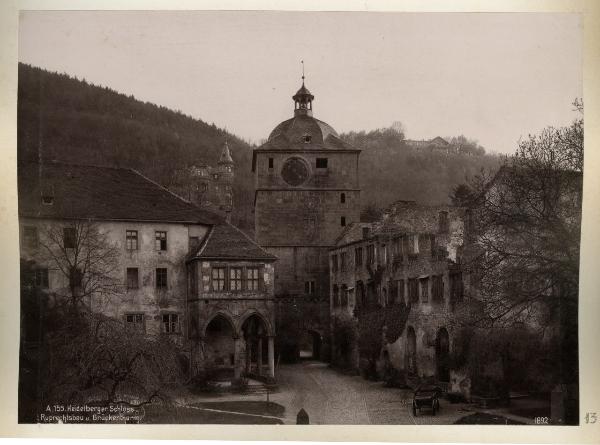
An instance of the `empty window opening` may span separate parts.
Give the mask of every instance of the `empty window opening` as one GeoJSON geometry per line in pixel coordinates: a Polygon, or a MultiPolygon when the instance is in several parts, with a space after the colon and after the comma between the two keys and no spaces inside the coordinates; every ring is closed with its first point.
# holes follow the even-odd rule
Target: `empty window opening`
{"type": "Polygon", "coordinates": [[[363,251],[362,247],[357,247],[359,248],[355,248],[355,267],[357,267],[362,266],[363,262],[363,251]]]}
{"type": "Polygon", "coordinates": [[[429,300],[429,279],[427,278],[423,278],[421,279],[420,280],[420,290],[421,302],[426,304],[429,300]]]}
{"type": "Polygon", "coordinates": [[[340,203],[345,203],[346,201],[346,197],[345,193],[341,193],[340,198],[340,203]]]}
{"type": "Polygon", "coordinates": [[[340,220],[341,227],[342,226],[346,226],[346,217],[344,216],[342,216],[340,220]]]}
{"type": "Polygon", "coordinates": [[[325,169],[328,168],[328,159],[326,158],[317,158],[316,161],[316,167],[325,169]]]}
{"type": "Polygon", "coordinates": [[[273,169],[274,167],[274,158],[269,158],[268,161],[268,167],[269,169],[273,169]]]}

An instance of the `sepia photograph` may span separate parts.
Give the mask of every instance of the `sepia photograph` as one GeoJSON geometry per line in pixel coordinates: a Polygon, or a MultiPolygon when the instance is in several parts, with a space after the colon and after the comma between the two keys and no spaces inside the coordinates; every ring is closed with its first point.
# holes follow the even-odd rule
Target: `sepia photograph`
{"type": "Polygon", "coordinates": [[[511,13],[139,10],[20,10],[18,19],[17,170],[19,269],[18,424],[133,424],[132,431],[144,424],[317,425],[450,425],[569,426],[596,423],[596,415],[580,405],[580,262],[584,168],[583,16],[579,13],[553,12],[511,13]]]}

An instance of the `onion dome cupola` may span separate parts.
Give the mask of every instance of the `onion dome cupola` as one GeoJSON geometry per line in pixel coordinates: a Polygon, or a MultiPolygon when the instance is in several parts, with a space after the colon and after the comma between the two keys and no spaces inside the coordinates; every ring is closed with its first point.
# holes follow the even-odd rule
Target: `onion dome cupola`
{"type": "MultiPolygon", "coordinates": [[[[296,116],[303,115],[312,116],[312,102],[314,99],[314,97],[306,87],[304,81],[305,77],[303,71],[302,80],[302,85],[301,87],[292,98],[294,99],[295,105],[294,115],[296,116]]],[[[304,71],[304,64],[303,69],[304,71]]]]}

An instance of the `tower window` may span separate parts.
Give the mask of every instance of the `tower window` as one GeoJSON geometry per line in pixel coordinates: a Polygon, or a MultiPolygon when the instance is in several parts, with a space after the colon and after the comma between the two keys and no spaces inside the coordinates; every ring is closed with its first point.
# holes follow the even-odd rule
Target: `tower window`
{"type": "Polygon", "coordinates": [[[328,159],[326,158],[317,158],[316,161],[316,167],[319,168],[327,168],[328,166],[328,159]]]}
{"type": "Polygon", "coordinates": [[[341,225],[342,226],[346,226],[346,217],[344,216],[342,216],[340,221],[341,225]]]}
{"type": "Polygon", "coordinates": [[[269,169],[273,169],[274,167],[274,158],[269,158],[268,163],[268,167],[269,169]]]}
{"type": "Polygon", "coordinates": [[[340,203],[345,203],[346,201],[346,197],[345,193],[341,193],[340,198],[340,203]]]}
{"type": "Polygon", "coordinates": [[[306,135],[303,136],[303,139],[304,143],[310,143],[312,138],[311,135],[306,134],[306,135]]]}

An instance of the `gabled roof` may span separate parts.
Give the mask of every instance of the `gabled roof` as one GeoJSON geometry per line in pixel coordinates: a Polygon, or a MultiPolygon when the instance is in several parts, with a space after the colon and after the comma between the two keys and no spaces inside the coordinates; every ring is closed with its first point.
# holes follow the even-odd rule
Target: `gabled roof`
{"type": "Polygon", "coordinates": [[[57,162],[46,162],[42,163],[19,163],[18,168],[19,216],[41,218],[168,222],[186,223],[211,225],[221,223],[223,218],[217,214],[199,208],[134,170],[121,168],[72,164],[57,162]],[[42,203],[42,195],[52,196],[52,205],[42,203]]]}
{"type": "Polygon", "coordinates": [[[188,257],[188,260],[199,259],[218,259],[276,261],[277,257],[267,252],[263,249],[239,229],[229,223],[226,222],[213,226],[205,237],[196,251],[188,257]]]}
{"type": "Polygon", "coordinates": [[[430,141],[430,143],[434,144],[449,145],[450,145],[448,141],[439,136],[437,136],[430,141]]]}

